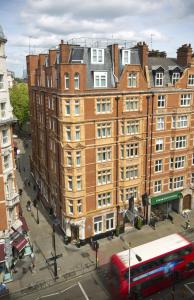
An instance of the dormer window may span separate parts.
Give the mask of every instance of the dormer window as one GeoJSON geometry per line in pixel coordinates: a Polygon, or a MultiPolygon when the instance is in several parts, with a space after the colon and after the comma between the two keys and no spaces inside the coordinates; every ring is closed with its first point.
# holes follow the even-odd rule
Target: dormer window
{"type": "Polygon", "coordinates": [[[180,73],[178,72],[173,72],[172,75],[171,79],[171,83],[174,85],[179,79],[180,77],[180,73]]]}
{"type": "Polygon", "coordinates": [[[130,50],[122,50],[122,65],[129,64],[130,64],[130,57],[131,59],[130,54],[130,50]]]}
{"type": "Polygon", "coordinates": [[[164,73],[162,72],[156,72],[155,75],[155,86],[163,86],[163,81],[164,73]]]}
{"type": "Polygon", "coordinates": [[[45,66],[48,67],[48,57],[46,57],[45,62],[45,66]]]}
{"type": "Polygon", "coordinates": [[[188,85],[192,85],[193,87],[194,83],[194,74],[190,74],[188,78],[188,85]]]}
{"type": "Polygon", "coordinates": [[[104,64],[104,49],[95,48],[91,48],[91,63],[94,64],[104,64]]]}
{"type": "Polygon", "coordinates": [[[94,72],[94,87],[97,88],[102,88],[107,87],[107,72],[94,72]]]}
{"type": "Polygon", "coordinates": [[[133,72],[129,73],[128,74],[128,87],[134,87],[132,88],[137,87],[137,73],[133,72]]]}

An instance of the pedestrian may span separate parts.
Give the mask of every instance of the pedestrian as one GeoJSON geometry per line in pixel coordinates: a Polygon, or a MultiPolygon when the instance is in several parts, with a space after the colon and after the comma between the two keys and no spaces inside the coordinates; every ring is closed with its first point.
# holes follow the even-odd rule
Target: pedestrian
{"type": "Polygon", "coordinates": [[[33,189],[35,192],[36,188],[36,185],[33,185],[33,189]]]}
{"type": "Polygon", "coordinates": [[[31,203],[28,199],[27,203],[26,208],[27,206],[27,211],[31,211],[31,203]]]}
{"type": "Polygon", "coordinates": [[[23,172],[25,172],[25,167],[23,167],[23,172]]]}
{"type": "Polygon", "coordinates": [[[36,209],[37,204],[37,200],[36,197],[33,201],[33,204],[36,209]]]}
{"type": "Polygon", "coordinates": [[[185,229],[190,229],[191,227],[189,218],[186,222],[185,227],[185,229]]]}
{"type": "Polygon", "coordinates": [[[24,182],[24,186],[28,185],[27,184],[28,180],[25,176],[24,182]]]}
{"type": "Polygon", "coordinates": [[[19,191],[19,195],[22,196],[23,191],[20,187],[19,191]]]}
{"type": "Polygon", "coordinates": [[[28,185],[30,188],[30,180],[28,180],[28,185]]]}
{"type": "Polygon", "coordinates": [[[35,267],[35,254],[33,252],[30,254],[32,265],[33,270],[35,267]]]}

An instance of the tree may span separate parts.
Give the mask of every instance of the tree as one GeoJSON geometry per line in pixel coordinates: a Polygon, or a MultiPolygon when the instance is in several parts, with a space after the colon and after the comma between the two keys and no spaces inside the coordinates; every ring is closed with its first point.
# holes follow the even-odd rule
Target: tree
{"type": "Polygon", "coordinates": [[[18,123],[20,128],[28,121],[29,117],[29,103],[28,88],[27,84],[23,83],[17,83],[19,84],[15,84],[10,90],[10,98],[11,104],[13,108],[13,113],[16,117],[18,119],[18,123]]]}

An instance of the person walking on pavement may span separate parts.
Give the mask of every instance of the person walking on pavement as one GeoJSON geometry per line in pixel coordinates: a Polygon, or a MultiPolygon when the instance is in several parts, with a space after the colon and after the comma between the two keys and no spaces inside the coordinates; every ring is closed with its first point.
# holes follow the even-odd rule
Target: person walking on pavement
{"type": "Polygon", "coordinates": [[[190,222],[189,218],[186,222],[185,227],[186,230],[191,228],[190,222]]]}

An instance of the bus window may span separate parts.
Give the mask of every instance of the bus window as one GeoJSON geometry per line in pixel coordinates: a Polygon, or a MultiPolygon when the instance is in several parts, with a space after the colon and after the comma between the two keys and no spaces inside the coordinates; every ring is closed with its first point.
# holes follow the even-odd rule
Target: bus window
{"type": "Polygon", "coordinates": [[[180,255],[183,256],[187,255],[193,252],[191,251],[193,250],[191,246],[180,250],[179,251],[180,255]]]}
{"type": "Polygon", "coordinates": [[[170,261],[173,260],[177,259],[179,257],[178,253],[174,252],[175,253],[172,253],[168,255],[163,258],[165,263],[170,261]]]}
{"type": "Polygon", "coordinates": [[[186,264],[185,268],[186,266],[186,271],[193,270],[194,268],[194,261],[192,261],[187,264],[186,264]]]}

